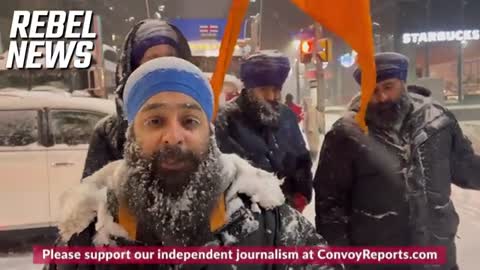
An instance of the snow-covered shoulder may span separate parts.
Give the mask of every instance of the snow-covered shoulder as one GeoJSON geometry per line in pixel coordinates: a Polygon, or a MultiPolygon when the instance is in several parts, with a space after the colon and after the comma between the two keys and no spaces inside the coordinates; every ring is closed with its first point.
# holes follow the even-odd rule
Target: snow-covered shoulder
{"type": "Polygon", "coordinates": [[[60,236],[63,242],[67,242],[73,235],[81,232],[86,229],[93,220],[97,217],[98,223],[105,223],[105,220],[110,220],[110,218],[102,215],[110,215],[105,209],[107,202],[107,189],[115,187],[119,185],[122,178],[122,172],[125,168],[123,159],[110,163],[92,175],[86,178],[80,183],[67,190],[60,198],[60,204],[62,207],[58,227],[60,236]]]}
{"type": "Polygon", "coordinates": [[[226,194],[226,200],[228,201],[238,194],[244,194],[250,197],[251,201],[265,209],[271,209],[282,205],[285,201],[284,195],[280,187],[282,181],[273,174],[254,167],[249,163],[235,154],[222,154],[220,158],[222,163],[223,173],[226,179],[234,179],[226,194]]]}

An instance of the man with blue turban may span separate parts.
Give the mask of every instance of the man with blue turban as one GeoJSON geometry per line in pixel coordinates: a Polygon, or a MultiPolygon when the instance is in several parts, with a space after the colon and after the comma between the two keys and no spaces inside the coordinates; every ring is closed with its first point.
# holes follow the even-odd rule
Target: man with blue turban
{"type": "MultiPolygon", "coordinates": [[[[272,174],[254,167],[238,155],[221,153],[217,146],[211,122],[214,110],[213,92],[209,82],[200,69],[187,61],[176,57],[161,57],[142,64],[128,77],[123,94],[124,111],[128,124],[125,146],[124,158],[110,163],[68,191],[62,198],[62,214],[59,221],[59,245],[72,247],[85,246],[134,246],[181,247],[248,246],[266,247],[283,246],[325,246],[326,242],[316,233],[313,225],[302,215],[284,203],[285,199],[279,184],[279,179],[272,174]]],[[[49,265],[49,270],[74,270],[91,269],[95,270],[140,269],[214,269],[248,269],[259,270],[271,267],[260,263],[239,265],[125,265],[77,265],[73,264],[49,265]]],[[[281,269],[306,269],[333,270],[337,267],[326,265],[281,265],[281,269]]]]}
{"type": "Polygon", "coordinates": [[[190,61],[191,57],[191,53],[188,42],[183,34],[174,25],[170,24],[165,21],[156,19],[145,19],[135,25],[126,36],[121,59],[117,66],[116,113],[108,116],[101,120],[97,125],[90,141],[88,153],[86,159],[83,173],[83,177],[89,176],[110,162],[123,158],[123,153],[124,145],[126,140],[125,135],[128,124],[124,118],[123,97],[124,85],[131,73],[143,64],[158,57],[173,56],[181,58],[190,61]]]}
{"type": "Polygon", "coordinates": [[[245,88],[237,99],[220,110],[216,123],[216,131],[217,139],[220,149],[226,153],[235,153],[249,161],[256,167],[276,174],[279,178],[284,179],[282,187],[289,203],[295,208],[301,212],[311,199],[312,195],[312,188],[311,159],[299,127],[296,115],[286,106],[280,103],[278,98],[281,93],[282,87],[290,71],[289,59],[277,51],[262,51],[249,57],[241,66],[240,76],[245,88]]]}

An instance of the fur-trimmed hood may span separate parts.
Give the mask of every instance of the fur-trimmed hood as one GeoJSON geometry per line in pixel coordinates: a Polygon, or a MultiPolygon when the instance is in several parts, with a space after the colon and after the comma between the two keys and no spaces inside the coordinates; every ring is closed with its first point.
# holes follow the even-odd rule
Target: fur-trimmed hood
{"type": "MultiPolygon", "coordinates": [[[[62,195],[61,200],[62,209],[58,226],[61,240],[66,242],[74,235],[83,231],[97,218],[95,226],[96,232],[94,239],[96,245],[110,244],[110,236],[129,238],[127,232],[120,224],[116,223],[108,208],[107,197],[107,191],[113,191],[118,197],[121,185],[127,180],[127,167],[124,160],[119,160],[109,164],[89,177],[85,178],[82,183],[70,189],[62,195]]],[[[237,194],[243,194],[249,197],[252,203],[251,207],[253,211],[263,208],[268,210],[282,205],[285,199],[280,187],[281,181],[272,174],[254,167],[244,160],[234,154],[221,154],[219,160],[222,164],[222,176],[230,182],[229,186],[225,193],[227,216],[228,218],[243,205],[237,194]]]]}

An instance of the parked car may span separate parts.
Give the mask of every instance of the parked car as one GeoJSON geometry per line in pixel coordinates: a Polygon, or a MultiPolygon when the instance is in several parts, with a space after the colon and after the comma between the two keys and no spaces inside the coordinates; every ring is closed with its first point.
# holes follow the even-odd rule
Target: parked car
{"type": "Polygon", "coordinates": [[[0,203],[0,243],[4,244],[13,236],[18,236],[22,233],[54,228],[59,216],[59,197],[67,189],[80,181],[90,137],[97,122],[109,114],[114,113],[115,106],[113,101],[104,99],[68,96],[52,92],[15,90],[1,89],[0,94],[0,203]]]}

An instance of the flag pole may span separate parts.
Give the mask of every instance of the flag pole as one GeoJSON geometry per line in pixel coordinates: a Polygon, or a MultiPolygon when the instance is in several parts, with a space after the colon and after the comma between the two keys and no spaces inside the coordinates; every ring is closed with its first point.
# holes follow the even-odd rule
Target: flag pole
{"type": "Polygon", "coordinates": [[[321,52],[320,43],[320,39],[322,38],[323,32],[322,26],[318,23],[314,23],[315,31],[314,54],[314,59],[316,67],[317,92],[317,109],[319,113],[319,128],[321,134],[325,134],[325,100],[326,96],[325,91],[325,84],[324,75],[323,62],[319,55],[320,50],[321,52]]]}

